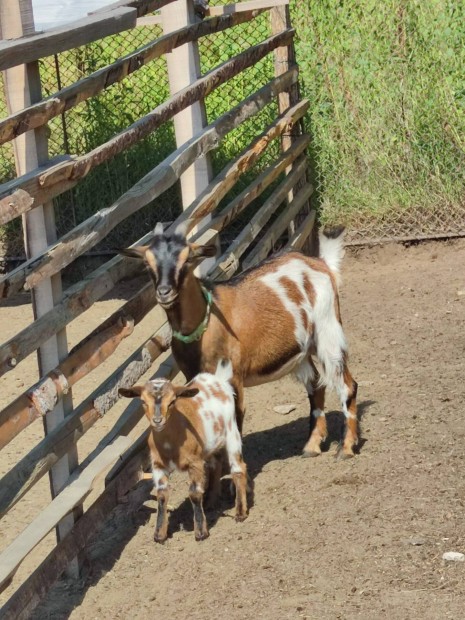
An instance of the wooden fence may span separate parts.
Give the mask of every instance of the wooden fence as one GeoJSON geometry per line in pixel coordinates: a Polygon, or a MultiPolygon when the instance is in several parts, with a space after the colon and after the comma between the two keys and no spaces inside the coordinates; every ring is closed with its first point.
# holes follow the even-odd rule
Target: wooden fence
{"type": "MultiPolygon", "coordinates": [[[[8,299],[25,290],[31,290],[35,321],[0,346],[0,376],[6,373],[37,351],[40,379],[0,412],[0,450],[37,419],[44,419],[45,436],[0,480],[0,518],[4,517],[47,472],[51,477],[52,499],[46,508],[30,517],[30,524],[0,553],[0,588],[8,597],[0,613],[3,619],[27,617],[65,569],[77,575],[79,555],[126,492],[137,484],[148,465],[146,431],[134,440],[130,435],[142,417],[141,407],[132,402],[98,446],[78,463],[76,444],[118,401],[117,388],[131,386],[169,349],[171,333],[166,324],[153,325],[153,335],[144,342],[134,342],[133,352],[91,395],[77,405],[70,398],[70,389],[114,353],[123,339],[130,337],[156,303],[152,284],[148,281],[123,305],[68,352],[66,327],[123,279],[140,274],[139,263],[116,256],[87,275],[85,279],[62,291],[61,270],[94,246],[117,225],[181,180],[184,212],[169,228],[188,218],[193,237],[204,242],[213,240],[269,187],[270,194],[240,233],[203,272],[220,280],[265,258],[276,247],[304,248],[315,220],[308,201],[313,189],[307,180],[305,153],[309,140],[300,123],[309,105],[300,99],[287,0],[251,0],[232,5],[211,7],[203,20],[195,16],[192,0],[138,0],[118,2],[70,26],[34,35],[29,0],[5,0],[3,5],[0,56],[10,115],[0,122],[0,144],[13,139],[18,177],[0,187],[0,225],[22,216],[27,261],[0,278],[0,298],[8,299]],[[65,154],[57,160],[48,160],[45,127],[49,120],[109,87],[163,54],[169,54],[168,69],[172,95],[163,104],[84,156],[65,154]],[[118,199],[57,240],[54,227],[52,199],[80,182],[88,173],[174,118],[178,148],[118,199]],[[36,60],[138,25],[143,17],[146,23],[162,23],[165,35],[43,100],[36,60]],[[269,12],[272,36],[200,76],[197,42],[200,37],[226,30],[233,38],[235,26],[254,20],[264,12],[269,12]],[[203,100],[209,93],[271,53],[275,59],[275,76],[236,106],[206,126],[203,100]],[[207,157],[230,132],[277,100],[279,113],[274,120],[214,178],[207,157]],[[58,543],[22,583],[10,583],[22,561],[56,527],[58,543]],[[277,139],[282,153],[226,205],[218,205],[277,139]],[[110,467],[103,490],[86,511],[81,507],[97,480],[110,467]],[[18,58],[27,64],[18,66],[18,58]]],[[[178,371],[170,355],[153,368],[156,376],[175,377],[178,371]]],[[[149,242],[152,232],[133,243],[149,242]]]]}

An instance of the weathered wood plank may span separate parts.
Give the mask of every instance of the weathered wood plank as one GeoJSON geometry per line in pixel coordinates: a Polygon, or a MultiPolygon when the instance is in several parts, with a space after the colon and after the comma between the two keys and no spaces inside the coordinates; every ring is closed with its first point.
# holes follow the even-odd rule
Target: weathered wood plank
{"type": "Polygon", "coordinates": [[[0,41],[0,70],[4,70],[18,65],[30,63],[44,57],[53,55],[103,38],[132,28],[136,26],[137,13],[136,9],[123,7],[104,14],[89,16],[75,22],[41,33],[15,39],[0,41]]]}
{"type": "Polygon", "coordinates": [[[221,6],[212,6],[207,8],[207,15],[213,16],[216,15],[232,14],[253,9],[260,9],[264,10],[271,9],[278,6],[283,6],[289,4],[289,0],[248,0],[250,1],[239,2],[221,6]]]}
{"type": "Polygon", "coordinates": [[[28,193],[21,189],[19,189],[9,196],[0,200],[0,225],[3,225],[9,221],[30,210],[34,204],[34,200],[28,193]]]}
{"type": "Polygon", "coordinates": [[[179,30],[159,38],[117,60],[113,63],[94,72],[88,76],[59,91],[37,103],[11,115],[0,121],[0,145],[29,130],[40,127],[50,120],[125,78],[129,75],[148,63],[182,45],[214,32],[219,32],[238,24],[248,21],[258,15],[261,11],[251,11],[220,17],[216,17],[179,30]]]}
{"type": "Polygon", "coordinates": [[[125,317],[120,314],[112,325],[101,331],[72,352],[58,366],[6,407],[0,413],[0,449],[6,445],[21,431],[36,419],[41,417],[52,411],[64,393],[68,392],[78,381],[89,373],[109,357],[116,349],[122,340],[132,333],[134,328],[134,320],[130,317],[125,317]]]}
{"type": "Polygon", "coordinates": [[[71,530],[50,553],[47,557],[20,587],[1,609],[0,614],[3,620],[26,620],[30,617],[33,610],[64,571],[69,563],[78,553],[84,549],[90,540],[103,525],[111,511],[118,503],[119,498],[128,491],[141,479],[143,470],[149,465],[149,453],[145,442],[139,442],[141,449],[127,465],[125,469],[110,483],[99,497],[77,522],[71,530]]]}
{"type": "Polygon", "coordinates": [[[291,247],[297,250],[301,250],[304,246],[313,228],[316,214],[315,210],[312,210],[305,218],[298,228],[293,236],[287,245],[287,247],[291,247]]]}
{"type": "Polygon", "coordinates": [[[226,206],[213,219],[200,229],[193,239],[200,243],[207,243],[212,237],[212,232],[222,230],[234,219],[254,200],[304,151],[310,140],[309,135],[304,135],[297,141],[289,151],[284,154],[275,162],[270,166],[261,172],[258,177],[226,206]]]}
{"type": "Polygon", "coordinates": [[[268,256],[281,236],[285,231],[289,224],[299,212],[312,193],[314,188],[310,185],[303,186],[291,202],[288,207],[276,220],[273,225],[264,237],[260,240],[260,244],[251,251],[243,262],[243,270],[247,269],[260,260],[268,256]],[[301,199],[300,196],[302,191],[305,191],[305,198],[301,199]]]}
{"type": "MultiPolygon", "coordinates": [[[[170,54],[166,56],[170,93],[174,94],[194,83],[201,75],[201,63],[198,42],[194,41],[176,49],[170,54]]],[[[213,171],[210,153],[206,153],[200,157],[180,175],[181,201],[183,210],[187,209],[191,204],[208,186],[213,176],[213,171]]],[[[208,123],[205,103],[205,99],[200,99],[184,110],[175,115],[173,119],[176,143],[178,148],[199,133],[208,123]]],[[[175,30],[195,23],[199,21],[195,13],[195,1],[189,0],[178,0],[170,7],[165,7],[161,12],[163,31],[166,34],[175,30]]],[[[198,275],[203,275],[205,268],[211,263],[211,259],[202,262],[197,271],[198,275]]]]}
{"type": "Polygon", "coordinates": [[[59,165],[51,167],[45,172],[37,170],[37,174],[26,179],[19,178],[0,187],[0,200],[18,189],[24,189],[35,199],[34,204],[39,204],[60,194],[76,181],[85,177],[91,169],[103,163],[139,141],[193,102],[205,97],[220,85],[254,64],[278,46],[287,44],[294,37],[294,30],[290,30],[270,38],[227,61],[214,69],[188,87],[184,89],[105,143],[80,157],[73,157],[59,165]]]}
{"type": "MultiPolygon", "coordinates": [[[[218,258],[211,273],[211,277],[216,280],[221,279],[228,279],[240,266],[240,259],[242,255],[266,225],[271,217],[286,198],[287,194],[305,170],[306,163],[303,159],[297,167],[284,179],[267,200],[246,225],[222,256],[218,258]]],[[[301,208],[303,201],[300,201],[301,208]]],[[[306,193],[308,196],[311,191],[306,193]]]]}
{"type": "Polygon", "coordinates": [[[96,481],[124,452],[131,444],[129,437],[119,436],[113,443],[105,448],[88,467],[71,482],[52,501],[21,533],[0,555],[0,592],[4,590],[24,559],[57,524],[64,517],[72,511],[76,506],[81,505],[94,487],[96,481]]]}
{"type": "Polygon", "coordinates": [[[130,387],[146,372],[158,357],[169,348],[171,340],[171,330],[166,322],[157,332],[140,347],[87,398],[69,415],[10,470],[4,475],[0,483],[0,518],[4,516],[47,471],[93,426],[98,419],[104,416],[119,399],[118,392],[119,387],[130,387]]]}
{"type": "Polygon", "coordinates": [[[158,10],[174,1],[175,0],[119,0],[117,1],[106,5],[89,13],[89,15],[93,15],[107,12],[115,9],[125,7],[137,9],[137,16],[141,17],[158,10]]]}
{"type": "Polygon", "coordinates": [[[255,93],[230,111],[220,117],[196,136],[179,148],[140,180],[111,206],[96,213],[65,235],[55,244],[34,259],[23,263],[18,267],[0,278],[0,297],[4,295],[11,296],[20,291],[22,287],[31,288],[36,286],[44,279],[58,272],[80,255],[91,248],[107,235],[117,224],[153,200],[175,183],[181,175],[199,156],[217,147],[226,134],[243,121],[245,113],[249,116],[254,106],[272,99],[272,93],[293,79],[293,72],[279,77],[277,83],[270,83],[255,93]]]}

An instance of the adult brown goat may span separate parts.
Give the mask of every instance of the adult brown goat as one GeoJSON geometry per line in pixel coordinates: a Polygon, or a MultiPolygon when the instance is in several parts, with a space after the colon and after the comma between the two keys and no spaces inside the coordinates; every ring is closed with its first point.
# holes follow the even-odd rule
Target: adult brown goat
{"type": "Polygon", "coordinates": [[[244,417],[243,388],[273,381],[291,372],[306,386],[310,401],[310,436],[304,448],[304,456],[318,456],[321,452],[321,443],[328,437],[324,410],[325,388],[330,386],[336,390],[341,400],[346,423],[345,434],[340,455],[345,458],[352,457],[358,440],[358,425],[356,403],[357,383],[353,380],[347,365],[347,345],[341,323],[338,292],[339,267],[343,252],[342,230],[329,234],[320,233],[320,258],[311,258],[293,251],[276,255],[228,281],[216,284],[206,282],[196,277],[193,271],[202,258],[215,256],[216,247],[188,243],[182,224],[170,235],[163,232],[163,226],[160,222],[155,228],[153,241],[148,245],[122,250],[123,255],[143,260],[155,285],[157,301],[165,310],[173,332],[172,351],[177,363],[188,381],[201,371],[214,373],[220,359],[230,359],[233,366],[233,384],[236,394],[236,413],[238,426],[241,431],[244,417]],[[319,360],[322,369],[320,377],[311,355],[319,360]]]}

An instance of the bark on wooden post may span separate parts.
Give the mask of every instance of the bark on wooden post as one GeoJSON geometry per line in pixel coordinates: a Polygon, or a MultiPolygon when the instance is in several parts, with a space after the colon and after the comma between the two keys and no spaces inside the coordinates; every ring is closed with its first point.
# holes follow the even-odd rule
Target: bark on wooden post
{"type": "MultiPolygon", "coordinates": [[[[289,45],[277,48],[274,53],[275,63],[275,75],[280,75],[296,64],[294,42],[289,45]]],[[[271,9],[270,14],[271,26],[272,34],[276,34],[286,29],[291,27],[289,4],[282,6],[278,6],[271,9]]],[[[278,104],[279,112],[282,113],[291,106],[295,105],[301,98],[299,84],[297,81],[285,92],[279,94],[278,99],[278,104]]],[[[287,150],[292,146],[294,141],[303,131],[302,124],[297,124],[292,127],[291,133],[282,136],[281,143],[283,152],[287,150]]],[[[290,223],[288,231],[290,237],[294,234],[297,227],[310,211],[310,203],[307,201],[302,210],[302,214],[300,214],[290,223]]],[[[292,201],[295,195],[308,181],[308,176],[306,171],[300,180],[298,180],[295,186],[289,193],[287,200],[289,205],[292,201]]],[[[309,243],[304,247],[304,251],[310,252],[311,244],[309,243]]],[[[288,175],[292,170],[292,165],[285,171],[288,175]]]]}
{"type": "MultiPolygon", "coordinates": [[[[166,54],[170,89],[172,95],[189,85],[201,76],[198,42],[190,42],[166,54]]],[[[183,209],[187,209],[190,205],[208,185],[213,176],[209,154],[200,157],[181,177],[181,186],[183,209]]],[[[185,110],[177,114],[174,118],[176,141],[178,147],[185,143],[207,125],[206,111],[204,101],[202,100],[195,103],[185,110]]],[[[194,23],[199,19],[195,16],[193,0],[179,0],[161,9],[163,28],[165,34],[194,23]]],[[[206,259],[199,270],[201,274],[205,274],[213,263],[213,259],[206,259]]]]}
{"type": "MultiPolygon", "coordinates": [[[[5,93],[10,114],[36,102],[41,99],[41,88],[39,70],[37,62],[15,67],[4,72],[5,93]]],[[[40,253],[56,239],[53,205],[51,202],[23,215],[23,225],[26,255],[30,258],[40,253]]],[[[18,175],[22,175],[48,160],[46,127],[23,134],[14,141],[15,162],[18,175]]],[[[17,38],[34,32],[34,24],[31,0],[4,0],[0,3],[2,38],[17,38]]],[[[34,318],[38,318],[50,310],[62,298],[61,275],[57,275],[40,283],[32,292],[34,314],[34,318]]],[[[41,376],[56,367],[67,354],[67,345],[66,332],[64,329],[40,347],[38,354],[39,372],[41,376]]],[[[77,465],[77,451],[73,450],[69,455],[60,460],[52,470],[50,476],[51,491],[53,497],[59,493],[69,477],[70,473],[77,465]]],[[[46,433],[54,428],[72,408],[71,393],[68,393],[52,412],[47,415],[44,424],[46,433]]],[[[57,526],[57,536],[60,541],[74,525],[74,515],[70,514],[57,526]]],[[[78,576],[78,564],[76,560],[70,567],[70,575],[78,576]]]]}

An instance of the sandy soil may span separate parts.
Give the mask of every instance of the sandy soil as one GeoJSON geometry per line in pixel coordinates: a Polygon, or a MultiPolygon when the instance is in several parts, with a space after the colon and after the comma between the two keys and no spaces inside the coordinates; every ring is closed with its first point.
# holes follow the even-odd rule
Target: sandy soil
{"type": "MultiPolygon", "coordinates": [[[[429,243],[407,248],[395,245],[358,251],[345,257],[342,311],[351,351],[351,370],[359,383],[359,402],[363,439],[359,456],[349,461],[335,460],[336,442],[318,459],[302,459],[301,454],[308,430],[308,400],[302,387],[290,379],[248,390],[244,445],[245,458],[255,483],[255,502],[245,523],[234,523],[231,499],[226,496],[217,510],[208,513],[211,538],[199,544],[194,541],[191,508],[187,500],[187,479],[174,476],[169,540],[162,546],[152,542],[156,505],[148,483],[143,483],[130,494],[130,502],[117,508],[89,550],[87,574],[78,582],[62,579],[34,614],[34,620],[53,619],[167,618],[202,620],[215,617],[234,619],[341,618],[435,619],[463,617],[465,606],[465,563],[444,563],[441,555],[448,550],[465,552],[464,410],[465,400],[465,240],[446,243],[429,243]],[[274,405],[293,402],[297,409],[285,416],[273,412],[274,405]]],[[[2,453],[2,471],[10,466],[42,430],[32,425],[21,443],[2,453]]],[[[30,517],[31,505],[20,503],[3,533],[9,540],[30,517]]],[[[342,421],[334,395],[328,399],[328,417],[334,441],[339,437],[342,421]]],[[[23,377],[10,373],[2,379],[2,399],[10,399],[23,377]]],[[[89,434],[95,440],[107,431],[99,424],[89,434]]],[[[111,300],[93,307],[105,317],[111,300]]],[[[106,366],[90,376],[96,385],[106,366]]],[[[109,428],[114,421],[110,416],[101,422],[109,428]]],[[[127,354],[125,342],[117,356],[127,354]]],[[[38,495],[29,502],[46,501],[38,495]]]]}

